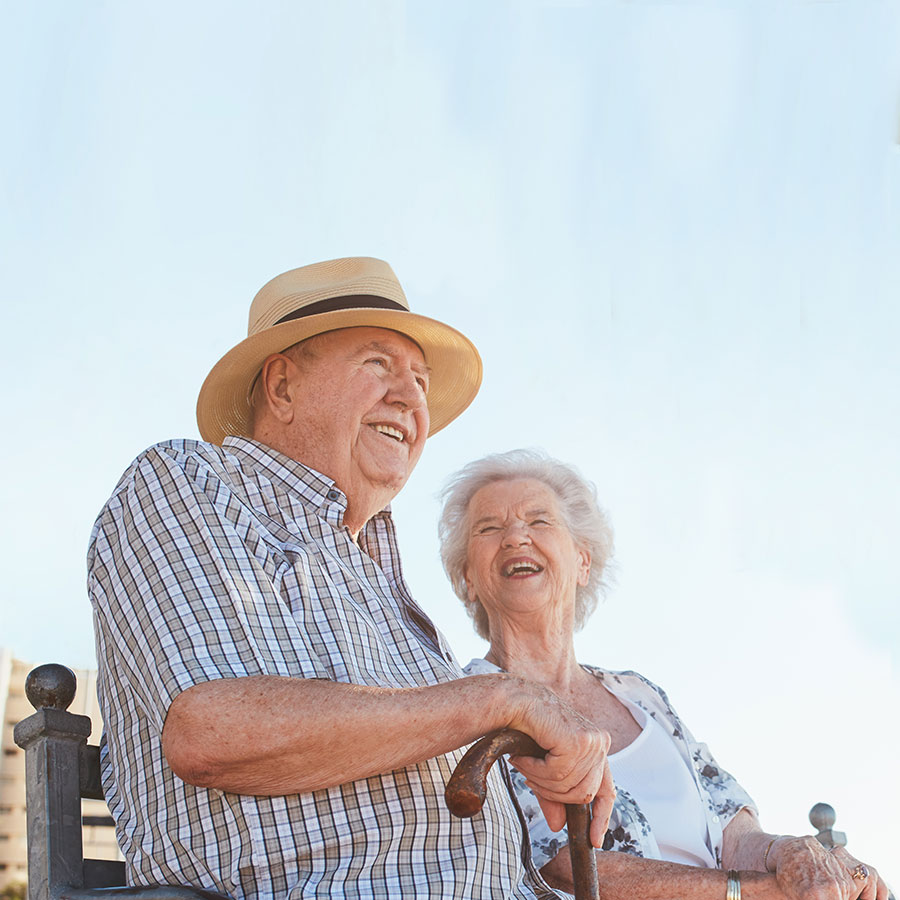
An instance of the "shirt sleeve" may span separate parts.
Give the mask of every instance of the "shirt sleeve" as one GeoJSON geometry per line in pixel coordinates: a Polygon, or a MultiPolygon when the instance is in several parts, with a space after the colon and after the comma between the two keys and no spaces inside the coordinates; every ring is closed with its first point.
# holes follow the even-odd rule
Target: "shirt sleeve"
{"type": "Polygon", "coordinates": [[[741,809],[746,808],[758,813],[758,809],[750,796],[730,773],[720,766],[705,743],[698,742],[672,706],[665,691],[642,676],[638,676],[645,685],[656,693],[664,714],[671,724],[674,739],[684,741],[692,765],[696,771],[708,817],[718,817],[718,826],[723,830],[731,820],[741,809]]]}
{"type": "Polygon", "coordinates": [[[169,706],[179,693],[203,681],[254,675],[273,675],[312,678],[328,677],[326,671],[303,636],[278,588],[283,570],[295,563],[263,540],[245,505],[235,502],[227,485],[197,459],[159,446],[146,451],[129,469],[95,525],[88,557],[88,581],[97,632],[98,656],[127,684],[150,721],[161,732],[169,706]]]}
{"type": "Polygon", "coordinates": [[[747,808],[758,814],[758,809],[750,796],[730,773],[719,766],[706,744],[695,741],[687,730],[685,734],[700,781],[708,799],[707,806],[712,815],[718,816],[720,825],[723,830],[741,809],[747,808]]]}

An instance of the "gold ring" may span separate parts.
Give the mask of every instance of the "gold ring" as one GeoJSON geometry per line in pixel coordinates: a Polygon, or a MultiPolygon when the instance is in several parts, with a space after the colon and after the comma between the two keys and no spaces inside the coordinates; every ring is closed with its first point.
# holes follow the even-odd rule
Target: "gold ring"
{"type": "Polygon", "coordinates": [[[851,874],[853,879],[858,879],[863,880],[867,879],[869,875],[869,871],[867,867],[863,864],[858,864],[855,868],[851,874]]]}

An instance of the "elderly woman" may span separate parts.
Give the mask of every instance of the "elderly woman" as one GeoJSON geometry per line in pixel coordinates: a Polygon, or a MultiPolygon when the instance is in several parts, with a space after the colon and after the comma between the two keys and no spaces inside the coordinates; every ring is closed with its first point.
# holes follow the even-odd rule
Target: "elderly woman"
{"type": "MultiPolygon", "coordinates": [[[[572,468],[536,452],[519,450],[472,462],[453,477],[445,490],[440,529],[444,567],[458,596],[463,600],[479,634],[491,643],[487,656],[466,667],[470,675],[504,671],[540,682],[611,735],[610,763],[618,794],[598,866],[604,899],[652,900],[689,896],[695,900],[722,900],[725,896],[753,900],[792,898],[811,900],[886,900],[888,890],[873,868],[860,862],[841,847],[828,853],[814,838],[769,834],[761,829],[752,799],[688,731],[662,690],[635,672],[614,672],[576,662],[572,637],[595,609],[612,549],[612,535],[593,488],[572,468]]],[[[533,793],[519,773],[512,773],[529,827],[534,861],[551,885],[572,889],[565,831],[555,835],[547,825],[533,793]]]]}

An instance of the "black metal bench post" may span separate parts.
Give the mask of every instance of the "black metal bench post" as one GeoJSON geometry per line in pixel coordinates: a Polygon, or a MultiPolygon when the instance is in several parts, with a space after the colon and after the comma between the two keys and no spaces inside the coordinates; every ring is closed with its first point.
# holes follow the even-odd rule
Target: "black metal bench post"
{"type": "Polygon", "coordinates": [[[91,730],[91,719],[66,712],[75,695],[75,675],[64,666],[49,665],[33,670],[26,681],[26,695],[37,711],[16,725],[13,739],[26,753],[26,783],[30,788],[27,798],[27,837],[30,850],[28,861],[28,882],[29,900],[52,900],[63,886],[82,887],[84,883],[80,791],[80,758],[91,730]]]}
{"type": "Polygon", "coordinates": [[[29,900],[208,900],[231,900],[225,895],[194,887],[171,885],[125,886],[125,864],[118,860],[83,859],[81,798],[104,799],[100,782],[99,747],[86,744],[91,731],[91,719],[67,711],[75,695],[76,681],[74,673],[63,665],[49,664],[33,669],[26,679],[25,692],[36,712],[16,725],[13,739],[26,753],[26,790],[29,900]]]}

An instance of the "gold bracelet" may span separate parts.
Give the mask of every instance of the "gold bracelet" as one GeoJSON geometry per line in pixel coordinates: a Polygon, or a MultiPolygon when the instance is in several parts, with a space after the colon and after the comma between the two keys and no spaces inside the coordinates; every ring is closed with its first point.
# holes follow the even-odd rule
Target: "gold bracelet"
{"type": "Polygon", "coordinates": [[[728,870],[727,875],[727,881],[726,896],[725,900],[741,900],[741,888],[739,875],[737,871],[733,870],[728,870]]]}
{"type": "Polygon", "coordinates": [[[763,864],[765,872],[770,873],[770,870],[768,869],[767,862],[768,855],[774,843],[780,836],[780,835],[772,838],[769,843],[765,851],[763,858],[763,864]]]}

